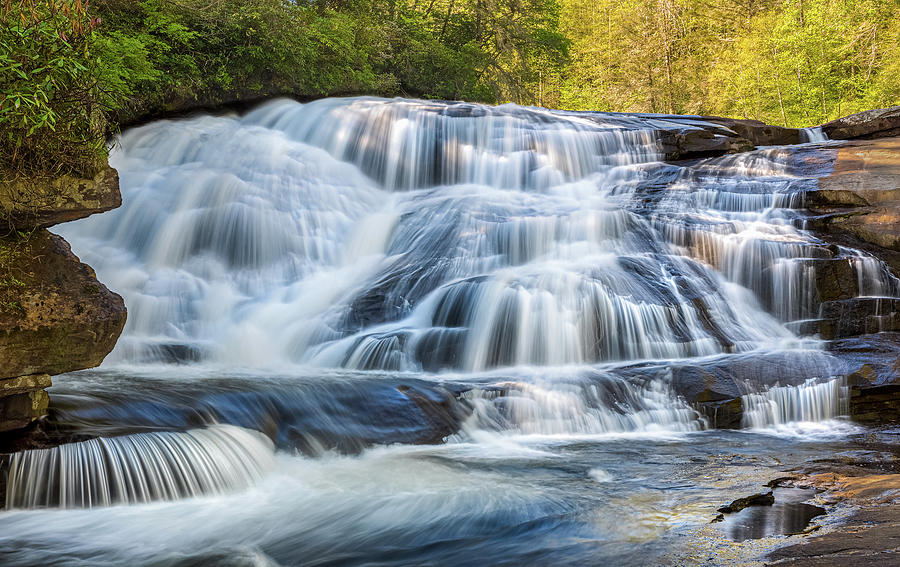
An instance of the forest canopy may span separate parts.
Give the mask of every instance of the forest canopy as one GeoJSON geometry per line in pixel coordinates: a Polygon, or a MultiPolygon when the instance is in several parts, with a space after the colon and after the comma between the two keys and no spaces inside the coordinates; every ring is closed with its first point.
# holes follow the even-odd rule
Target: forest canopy
{"type": "Polygon", "coordinates": [[[281,95],[303,98],[358,94],[529,104],[564,109],[725,115],[796,127],[814,125],[855,111],[900,104],[900,4],[895,0],[417,0],[0,0],[0,149],[8,166],[90,171],[92,155],[103,154],[102,132],[116,122],[128,122],[170,110],[281,95]]]}

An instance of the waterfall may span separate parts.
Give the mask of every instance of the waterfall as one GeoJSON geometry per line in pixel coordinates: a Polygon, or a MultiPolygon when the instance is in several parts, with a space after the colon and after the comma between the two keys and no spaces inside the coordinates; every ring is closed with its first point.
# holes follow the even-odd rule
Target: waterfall
{"type": "Polygon", "coordinates": [[[207,494],[217,494],[242,489],[255,483],[274,466],[272,442],[260,433],[227,425],[216,425],[208,428],[183,432],[151,432],[111,438],[99,438],[42,449],[28,450],[11,455],[6,491],[6,508],[60,507],[65,508],[107,506],[194,497],[207,494]]]}
{"type": "Polygon", "coordinates": [[[800,129],[801,137],[801,142],[812,143],[829,141],[828,137],[824,132],[821,126],[817,126],[815,127],[808,127],[800,129]]]}
{"type": "Polygon", "coordinates": [[[825,381],[811,379],[802,385],[794,387],[775,386],[763,392],[747,394],[742,397],[743,408],[742,427],[761,428],[801,421],[823,421],[849,415],[849,390],[845,377],[825,381]]]}
{"type": "MultiPolygon", "coordinates": [[[[59,228],[105,283],[123,295],[130,312],[125,331],[106,366],[172,362],[293,372],[297,368],[426,373],[460,373],[468,377],[506,368],[552,368],[688,360],[765,350],[807,348],[809,342],[796,335],[818,319],[824,302],[816,285],[823,274],[840,273],[851,297],[893,297],[899,285],[883,264],[859,251],[826,245],[804,228],[805,195],[818,186],[816,178],[789,147],[776,147],[681,163],[664,163],[664,141],[694,128],[722,128],[683,117],[564,112],[533,108],[361,97],[310,102],[271,101],[244,115],[204,116],[149,124],[123,132],[109,159],[120,173],[124,207],[59,228]]],[[[485,422],[520,431],[625,431],[655,422],[681,430],[696,426],[664,384],[628,393],[628,412],[603,406],[610,400],[581,385],[565,393],[571,372],[554,385],[514,379],[502,399],[473,400],[485,422]],[[579,417],[557,419],[545,410],[556,395],[579,417]],[[663,415],[646,402],[651,398],[669,398],[663,415]]]]}
{"type": "Polygon", "coordinates": [[[462,439],[485,432],[533,435],[593,435],[619,433],[683,432],[705,429],[705,423],[695,411],[682,401],[661,381],[651,381],[641,387],[610,375],[576,381],[559,379],[531,382],[510,382],[491,385],[490,389],[476,388],[466,393],[465,399],[474,406],[472,416],[463,428],[462,439]]]}
{"type": "MultiPolygon", "coordinates": [[[[665,132],[698,127],[670,117],[558,112],[519,107],[360,98],[323,100],[307,104],[276,100],[242,116],[210,116],[152,123],[124,133],[110,159],[122,175],[123,208],[60,229],[104,280],[124,295],[130,311],[125,333],[109,362],[200,361],[254,367],[311,366],[413,371],[478,370],[517,365],[551,365],[681,358],[745,351],[793,339],[787,323],[816,317],[819,301],[814,285],[816,264],[835,255],[796,225],[804,194],[816,181],[798,174],[786,149],[772,148],[680,166],[662,163],[660,140],[665,132]]],[[[859,291],[888,286],[884,273],[859,291]]]]}
{"type": "MultiPolygon", "coordinates": [[[[791,470],[820,455],[822,443],[806,443],[806,432],[841,431],[827,445],[836,451],[853,448],[844,426],[800,424],[848,415],[847,376],[865,362],[851,339],[832,351],[814,332],[839,336],[883,329],[900,287],[885,264],[861,251],[828,244],[806,229],[807,199],[830,164],[817,146],[766,147],[734,155],[665,161],[683,143],[713,144],[734,133],[696,117],[555,111],[517,106],[355,97],[310,102],[270,101],[245,114],[202,115],[148,123],[121,133],[109,161],[119,171],[123,205],[119,209],[55,227],[105,284],[123,296],[129,311],[124,334],[100,368],[54,377],[51,413],[33,433],[79,441],[0,456],[6,487],[0,544],[4,565],[281,564],[656,564],[676,556],[668,552],[707,521],[724,491],[741,495],[774,461],[791,470]],[[861,312],[846,329],[837,324],[848,309],[861,312]],[[752,431],[701,433],[712,426],[752,431]]],[[[823,140],[811,129],[804,139],[823,140]]]]}

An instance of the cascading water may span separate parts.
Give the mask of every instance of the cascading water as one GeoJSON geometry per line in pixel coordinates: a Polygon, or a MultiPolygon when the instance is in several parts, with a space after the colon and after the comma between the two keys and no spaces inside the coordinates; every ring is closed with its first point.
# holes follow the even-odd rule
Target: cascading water
{"type": "Polygon", "coordinates": [[[272,443],[261,434],[229,425],[218,425],[205,429],[183,432],[151,432],[111,438],[99,438],[46,449],[36,449],[12,454],[6,489],[6,508],[28,508],[52,506],[67,508],[143,503],[155,500],[171,500],[243,489],[255,483],[274,467],[272,443]]]}
{"type": "Polygon", "coordinates": [[[760,393],[753,393],[743,396],[742,401],[744,407],[743,426],[753,428],[762,428],[801,421],[824,421],[848,414],[849,393],[846,381],[843,377],[821,383],[813,379],[797,387],[776,386],[760,393]]]}
{"type": "MultiPolygon", "coordinates": [[[[825,245],[804,228],[805,194],[816,187],[816,177],[789,148],[771,147],[732,156],[668,163],[662,150],[673,135],[700,129],[719,137],[730,132],[697,118],[560,112],[518,107],[351,97],[310,102],[272,101],[248,113],[155,122],[124,132],[109,158],[121,176],[123,208],[58,228],[104,283],[124,296],[130,313],[125,332],[100,372],[61,377],[53,388],[57,419],[75,432],[102,436],[96,440],[14,455],[6,504],[11,507],[109,505],[223,492],[255,483],[253,490],[223,495],[213,506],[190,500],[152,508],[153,521],[172,526],[168,537],[142,535],[147,554],[216,563],[224,556],[273,563],[473,563],[583,563],[633,564],[654,552],[634,535],[646,516],[672,504],[669,526],[682,526],[696,500],[709,496],[693,466],[713,467],[723,449],[804,456],[808,447],[775,437],[757,445],[719,432],[694,433],[716,424],[681,396],[687,385],[726,384],[743,405],[745,428],[776,427],[791,421],[826,420],[846,414],[845,367],[801,331],[821,316],[820,274],[849,269],[859,298],[897,297],[899,284],[879,261],[852,249],[825,245]],[[265,431],[281,452],[273,461],[266,440],[234,426],[265,431]],[[179,432],[133,434],[156,425],[179,432]],[[649,493],[668,500],[636,504],[649,493]],[[193,430],[211,421],[233,425],[193,430]]],[[[55,534],[88,524],[128,539],[135,524],[120,506],[104,511],[16,511],[0,538],[0,549],[14,566],[34,559],[18,545],[33,538],[36,523],[54,519],[57,530],[39,541],[40,550],[63,549],[55,534]]],[[[143,563],[102,538],[54,555],[94,564],[143,563]]]]}
{"type": "Polygon", "coordinates": [[[824,142],[828,140],[828,136],[824,132],[821,126],[815,127],[808,127],[800,129],[801,138],[801,142],[806,142],[813,143],[824,142]]]}
{"type": "Polygon", "coordinates": [[[243,117],[206,117],[180,122],[159,122],[125,133],[111,161],[122,174],[125,208],[62,231],[113,288],[124,294],[130,309],[127,331],[112,360],[164,360],[175,352],[204,360],[253,367],[301,363],[315,366],[396,370],[478,370],[511,365],[551,365],[689,357],[748,350],[794,338],[781,322],[814,317],[817,306],[809,261],[833,255],[793,225],[809,180],[791,174],[788,156],[778,148],[707,161],[691,168],[664,165],[657,141],[660,131],[695,127],[659,118],[553,113],[536,109],[364,99],[337,99],[303,105],[285,101],[270,103],[243,117]]]}

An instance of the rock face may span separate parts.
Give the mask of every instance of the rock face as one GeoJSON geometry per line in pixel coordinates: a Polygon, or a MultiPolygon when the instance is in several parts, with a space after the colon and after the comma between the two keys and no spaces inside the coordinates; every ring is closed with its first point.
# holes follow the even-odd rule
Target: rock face
{"type": "Polygon", "coordinates": [[[827,240],[865,250],[879,257],[890,265],[894,271],[900,273],[900,136],[868,141],[852,141],[838,149],[833,174],[819,180],[819,190],[808,194],[808,205],[811,211],[819,215],[812,224],[812,228],[824,234],[827,240]]]}
{"type": "Polygon", "coordinates": [[[49,397],[44,388],[51,387],[51,377],[45,373],[0,380],[0,432],[23,428],[46,413],[49,403],[49,397]]]}
{"type": "Polygon", "coordinates": [[[109,166],[91,179],[82,179],[66,175],[40,180],[29,179],[0,182],[0,207],[7,223],[15,230],[28,231],[78,219],[116,208],[121,205],[117,171],[109,166]]]}
{"type": "Polygon", "coordinates": [[[90,267],[80,262],[63,239],[41,228],[114,208],[121,203],[116,170],[109,168],[92,180],[78,180],[64,176],[45,183],[22,181],[0,183],[0,211],[8,227],[0,241],[0,432],[22,428],[46,413],[49,401],[45,388],[50,386],[50,375],[97,366],[112,349],[125,323],[126,311],[122,298],[101,284],[90,267]]]}
{"type": "Polygon", "coordinates": [[[860,138],[876,138],[892,136],[900,136],[900,106],[889,107],[891,108],[870,110],[841,118],[822,125],[822,130],[830,139],[845,140],[860,138]]]}
{"type": "Polygon", "coordinates": [[[97,281],[92,269],[79,261],[62,238],[40,229],[31,235],[25,265],[21,266],[22,276],[18,305],[6,307],[0,317],[0,373],[10,377],[34,374],[56,374],[97,366],[113,347],[124,325],[126,313],[122,298],[97,281]]]}
{"type": "Polygon", "coordinates": [[[660,131],[660,146],[667,160],[692,159],[753,150],[755,145],[746,139],[724,129],[710,125],[705,128],[689,128],[682,130],[660,131]]]}
{"type": "Polygon", "coordinates": [[[786,145],[795,144],[804,142],[800,129],[769,125],[757,120],[743,119],[735,119],[719,117],[703,117],[704,120],[723,126],[733,131],[739,136],[747,140],[755,146],[786,145]]]}

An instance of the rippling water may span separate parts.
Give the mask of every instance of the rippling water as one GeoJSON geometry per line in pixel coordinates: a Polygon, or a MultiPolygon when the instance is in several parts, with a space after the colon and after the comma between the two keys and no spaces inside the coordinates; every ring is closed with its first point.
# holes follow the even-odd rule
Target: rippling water
{"type": "Polygon", "coordinates": [[[703,128],[722,136],[722,127],[677,117],[555,112],[532,108],[360,98],[299,103],[275,100],[243,116],[205,116],[153,123],[124,132],[110,159],[121,175],[123,208],[58,228],[109,287],[124,295],[129,312],[125,333],[101,370],[55,378],[52,423],[77,443],[12,456],[0,545],[5,563],[194,565],[644,564],[669,561],[689,531],[708,522],[716,508],[792,464],[844,445],[848,433],[844,368],[813,339],[795,334],[820,309],[815,272],[830,262],[845,262],[856,272],[859,296],[897,296],[897,282],[880,262],[854,250],[826,246],[803,228],[805,194],[825,171],[811,170],[794,149],[776,148],[677,164],[664,162],[661,141],[668,133],[703,128]],[[684,367],[725,378],[743,401],[745,431],[723,432],[680,395],[684,367]]]}

